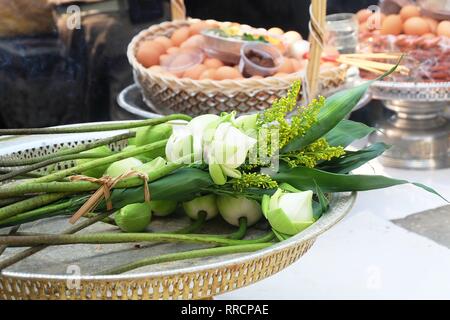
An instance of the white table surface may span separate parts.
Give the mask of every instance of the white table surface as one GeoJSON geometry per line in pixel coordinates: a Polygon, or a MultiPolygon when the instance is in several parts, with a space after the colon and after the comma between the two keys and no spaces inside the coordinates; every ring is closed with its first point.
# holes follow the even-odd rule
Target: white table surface
{"type": "MultiPolygon", "coordinates": [[[[450,250],[426,238],[396,226],[389,220],[402,218],[414,213],[444,205],[445,201],[414,186],[402,185],[385,189],[358,193],[357,203],[346,218],[319,238],[309,252],[288,268],[269,278],[252,285],[218,297],[216,299],[450,299],[450,250]]],[[[359,173],[374,173],[426,184],[436,189],[446,198],[450,200],[450,169],[430,171],[403,170],[386,168],[381,165],[376,160],[359,169],[359,173]]]]}

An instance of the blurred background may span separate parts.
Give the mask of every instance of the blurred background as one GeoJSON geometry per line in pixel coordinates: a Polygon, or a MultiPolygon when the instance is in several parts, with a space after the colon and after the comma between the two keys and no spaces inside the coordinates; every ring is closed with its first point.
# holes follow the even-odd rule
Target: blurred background
{"type": "MultiPolygon", "coordinates": [[[[133,36],[141,30],[149,26],[171,18],[169,1],[157,0],[85,0],[79,1],[57,0],[0,0],[0,128],[23,127],[36,127],[83,122],[118,119],[116,97],[121,90],[133,82],[132,72],[126,57],[126,48],[133,36]],[[80,8],[81,22],[75,29],[67,29],[66,13],[80,8]]],[[[308,34],[309,1],[288,0],[278,1],[265,0],[255,1],[245,0],[211,1],[195,0],[185,0],[189,17],[227,21],[236,21],[258,27],[277,26],[285,30],[296,30],[306,38],[308,34]]],[[[328,2],[328,13],[345,12],[355,12],[379,1],[355,1],[333,0],[328,2]]]]}

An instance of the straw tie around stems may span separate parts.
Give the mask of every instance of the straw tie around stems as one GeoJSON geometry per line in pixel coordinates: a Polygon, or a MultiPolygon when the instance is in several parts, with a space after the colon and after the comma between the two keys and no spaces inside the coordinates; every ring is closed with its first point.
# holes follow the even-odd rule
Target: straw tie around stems
{"type": "MultiPolygon", "coordinates": [[[[77,192],[95,191],[98,187],[98,184],[90,181],[83,181],[61,182],[54,181],[52,182],[29,182],[18,185],[5,185],[0,187],[0,199],[27,194],[46,192],[46,193],[77,192]]],[[[185,166],[181,163],[170,163],[158,170],[148,173],[149,181],[152,181],[158,179],[167,175],[175,170],[185,166]]],[[[136,187],[141,185],[141,179],[137,177],[135,178],[132,177],[118,182],[113,188],[122,189],[136,187]]]]}
{"type": "Polygon", "coordinates": [[[112,188],[120,181],[127,178],[135,176],[143,180],[144,190],[144,198],[146,202],[150,202],[150,193],[148,185],[148,181],[149,179],[148,175],[142,172],[131,170],[120,175],[114,178],[107,176],[100,178],[95,178],[84,176],[73,176],[68,178],[72,181],[87,181],[95,183],[99,183],[101,186],[77,211],[71,218],[69,221],[72,225],[77,222],[79,218],[95,209],[104,197],[106,204],[107,211],[112,210],[113,206],[111,200],[110,193],[112,188]]]}

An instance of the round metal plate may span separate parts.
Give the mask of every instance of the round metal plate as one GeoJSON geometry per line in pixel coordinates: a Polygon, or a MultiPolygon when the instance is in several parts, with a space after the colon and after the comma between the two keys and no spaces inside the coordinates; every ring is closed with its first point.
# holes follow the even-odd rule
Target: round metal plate
{"type": "MultiPolygon", "coordinates": [[[[0,298],[5,299],[197,299],[206,298],[245,286],[270,276],[296,261],[311,247],[317,237],[342,219],[350,210],[356,198],[356,193],[335,193],[331,198],[331,209],[314,224],[294,237],[257,252],[166,263],[141,268],[125,274],[110,276],[93,275],[105,270],[141,258],[170,252],[190,250],[201,246],[189,244],[149,244],[141,243],[139,248],[132,244],[96,245],[71,245],[50,247],[2,271],[0,275],[0,298]]],[[[0,157],[28,157],[37,154],[51,153],[64,146],[74,146],[74,136],[79,143],[100,137],[96,134],[60,135],[36,136],[31,139],[27,137],[11,137],[0,142],[0,157]]],[[[29,223],[21,227],[21,231],[40,232],[58,232],[67,226],[67,217],[56,217],[29,223]]],[[[185,225],[188,220],[181,213],[170,219],[156,219],[151,223],[150,231],[173,230],[185,225]]],[[[228,233],[234,230],[220,219],[207,224],[203,232],[214,233],[228,233]]],[[[267,226],[264,222],[249,229],[248,238],[255,238],[266,232],[267,226]]],[[[108,230],[112,227],[99,222],[82,232],[108,230]]],[[[24,249],[8,248],[0,260],[24,249]]],[[[117,149],[122,148],[126,143],[117,143],[117,149]]],[[[3,229],[1,233],[5,234],[8,230],[3,229]]]]}

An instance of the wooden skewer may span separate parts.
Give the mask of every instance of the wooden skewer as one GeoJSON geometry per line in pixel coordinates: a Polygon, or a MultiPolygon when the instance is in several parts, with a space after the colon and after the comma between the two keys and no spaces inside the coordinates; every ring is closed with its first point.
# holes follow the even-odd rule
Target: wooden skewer
{"type": "Polygon", "coordinates": [[[368,59],[397,59],[403,54],[401,53],[365,53],[361,54],[342,54],[341,57],[351,58],[368,59]]]}
{"type": "MultiPolygon", "coordinates": [[[[366,68],[377,69],[383,71],[387,71],[394,67],[394,65],[393,64],[383,63],[374,61],[357,59],[344,58],[340,57],[335,60],[338,62],[345,64],[353,65],[358,67],[361,68],[365,67],[366,68]]],[[[399,66],[396,72],[399,72],[405,74],[409,74],[409,69],[403,66],[399,66]]]]}

